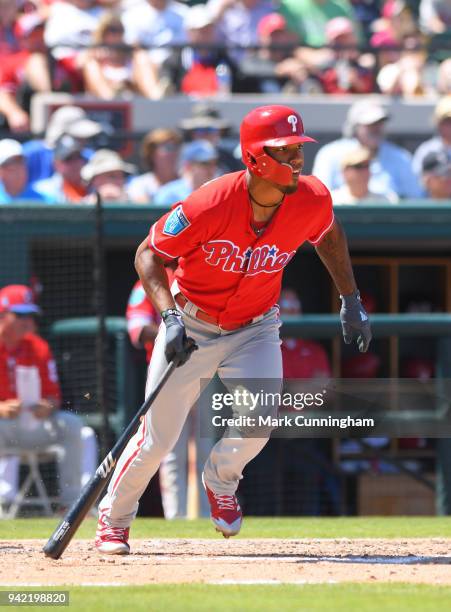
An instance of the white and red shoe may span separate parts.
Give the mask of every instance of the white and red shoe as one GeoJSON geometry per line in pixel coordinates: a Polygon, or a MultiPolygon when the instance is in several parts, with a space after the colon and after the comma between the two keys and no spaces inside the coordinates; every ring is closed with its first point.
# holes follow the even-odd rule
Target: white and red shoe
{"type": "Polygon", "coordinates": [[[218,532],[222,533],[225,538],[238,534],[240,530],[243,518],[240,506],[236,495],[216,494],[206,485],[203,474],[202,476],[203,484],[209,500],[211,511],[210,516],[218,532]]]}
{"type": "Polygon", "coordinates": [[[105,523],[102,516],[100,516],[97,528],[95,540],[95,546],[100,553],[114,555],[125,555],[130,553],[130,547],[128,543],[129,535],[129,528],[115,527],[111,527],[105,523]]]}

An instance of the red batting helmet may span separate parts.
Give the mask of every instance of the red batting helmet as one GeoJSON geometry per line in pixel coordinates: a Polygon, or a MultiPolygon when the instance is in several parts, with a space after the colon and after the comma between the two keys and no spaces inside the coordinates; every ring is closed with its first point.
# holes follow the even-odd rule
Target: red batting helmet
{"type": "Polygon", "coordinates": [[[307,142],[316,142],[314,139],[305,135],[302,117],[290,107],[279,105],[270,105],[256,108],[247,114],[242,121],[240,131],[240,140],[243,162],[253,174],[281,185],[289,185],[292,181],[292,169],[289,164],[278,162],[266,153],[265,147],[278,147],[307,142]]]}

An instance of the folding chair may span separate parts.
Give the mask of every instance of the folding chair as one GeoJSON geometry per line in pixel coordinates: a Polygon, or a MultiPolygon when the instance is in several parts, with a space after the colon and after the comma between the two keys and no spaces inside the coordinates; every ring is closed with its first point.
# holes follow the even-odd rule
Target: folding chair
{"type": "Polygon", "coordinates": [[[45,516],[53,516],[52,503],[59,503],[59,496],[49,496],[40,471],[39,465],[51,461],[58,461],[59,457],[64,451],[62,447],[55,444],[35,450],[25,450],[21,448],[9,448],[0,452],[0,457],[16,456],[20,458],[20,465],[27,465],[28,471],[23,482],[9,507],[5,509],[0,502],[0,518],[8,519],[15,518],[22,507],[29,506],[36,506],[41,508],[44,512],[45,516]],[[28,495],[34,486],[36,490],[36,496],[28,495]]]}

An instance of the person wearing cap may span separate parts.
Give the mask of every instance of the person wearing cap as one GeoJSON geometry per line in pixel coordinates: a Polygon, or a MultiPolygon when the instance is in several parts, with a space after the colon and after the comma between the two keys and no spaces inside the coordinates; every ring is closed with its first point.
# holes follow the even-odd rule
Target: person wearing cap
{"type": "Polygon", "coordinates": [[[216,176],[217,170],[217,161],[218,155],[214,146],[209,142],[205,140],[197,140],[185,145],[181,154],[181,178],[171,182],[160,188],[155,195],[153,205],[163,207],[170,206],[175,202],[182,200],[205,183],[212,180],[216,176]]]}
{"type": "Polygon", "coordinates": [[[258,24],[257,30],[259,50],[249,50],[241,60],[239,66],[239,90],[244,91],[264,93],[274,93],[294,90],[301,91],[301,87],[309,75],[301,61],[294,57],[293,52],[298,43],[298,36],[288,28],[285,18],[275,11],[263,17],[258,24]]]}
{"type": "Polygon", "coordinates": [[[185,118],[180,122],[179,126],[184,135],[184,139],[189,142],[197,140],[207,140],[216,148],[218,156],[218,173],[220,174],[241,169],[242,165],[234,156],[233,151],[236,145],[236,139],[229,136],[230,123],[221,117],[220,111],[211,104],[207,102],[199,102],[194,104],[191,110],[191,115],[185,118]]]}
{"type": "Polygon", "coordinates": [[[17,20],[14,27],[14,33],[20,44],[20,51],[2,57],[2,67],[0,75],[0,113],[5,115],[9,128],[13,132],[21,132],[29,130],[30,125],[28,112],[31,94],[38,92],[50,92],[52,88],[50,73],[43,36],[44,28],[44,19],[36,12],[21,15],[17,20]]]}
{"type": "Polygon", "coordinates": [[[425,190],[427,198],[438,200],[445,200],[449,201],[451,198],[451,158],[444,150],[435,152],[434,150],[430,152],[423,158],[422,165],[422,180],[425,190]]]}
{"type": "MultiPolygon", "coordinates": [[[[64,455],[59,462],[60,498],[62,506],[70,506],[77,498],[81,489],[82,435],[83,423],[79,417],[66,411],[60,411],[61,395],[56,366],[50,347],[44,339],[35,333],[32,318],[40,313],[40,309],[34,302],[31,289],[24,285],[9,285],[0,289],[0,448],[22,448],[26,450],[38,450],[52,444],[61,444],[64,448],[64,455]],[[25,388],[27,397],[23,397],[25,388]]],[[[17,488],[17,474],[14,480],[17,488]]]]}
{"type": "Polygon", "coordinates": [[[22,145],[18,141],[7,138],[0,141],[0,204],[11,204],[17,202],[47,202],[46,198],[31,186],[28,177],[28,172],[23,153],[22,145]]]}
{"type": "Polygon", "coordinates": [[[184,26],[187,38],[187,46],[180,49],[174,49],[163,63],[160,70],[160,83],[170,83],[175,91],[197,97],[216,96],[225,86],[230,91],[235,91],[236,81],[236,68],[225,49],[218,48],[220,41],[213,17],[207,6],[198,5],[188,9],[184,19],[184,26]],[[226,74],[230,76],[230,83],[222,83],[218,70],[224,70],[224,65],[226,74]]]}
{"type": "Polygon", "coordinates": [[[315,158],[312,173],[327,185],[332,191],[344,185],[344,178],[341,165],[341,160],[346,153],[360,145],[370,150],[371,154],[369,188],[371,192],[381,194],[393,192],[400,198],[417,198],[421,196],[421,190],[419,182],[412,169],[412,156],[407,150],[387,140],[385,136],[385,127],[389,114],[385,107],[377,100],[373,98],[365,98],[354,103],[349,109],[343,128],[343,138],[336,140],[321,147],[315,158]]]}
{"type": "Polygon", "coordinates": [[[111,126],[94,121],[88,117],[87,112],[81,107],[70,105],[65,105],[56,109],[49,117],[44,140],[34,139],[24,143],[23,147],[28,169],[30,181],[33,182],[51,177],[55,173],[54,160],[54,150],[57,142],[65,133],[83,143],[83,154],[86,159],[90,158],[94,152],[90,145],[94,139],[104,133],[108,134],[111,130],[111,126]]]}
{"type": "Polygon", "coordinates": [[[439,99],[435,107],[433,115],[433,122],[435,127],[436,133],[433,137],[420,144],[416,150],[413,157],[413,169],[419,178],[423,172],[423,161],[429,153],[439,153],[444,150],[446,154],[451,159],[451,94],[439,99]]]}
{"type": "Polygon", "coordinates": [[[371,153],[367,148],[360,147],[351,150],[344,155],[341,164],[343,175],[345,182],[341,187],[331,192],[334,205],[347,204],[355,204],[368,202],[383,203],[395,203],[399,200],[395,193],[390,192],[385,194],[371,192],[369,188],[370,173],[371,153]]]}
{"type": "Polygon", "coordinates": [[[67,134],[57,142],[54,151],[54,161],[55,173],[49,178],[40,180],[33,184],[33,188],[44,196],[46,200],[56,203],[73,203],[81,201],[87,194],[86,185],[81,177],[81,171],[87,160],[83,155],[83,146],[80,141],[67,134]]]}
{"type": "MultiPolygon", "coordinates": [[[[132,164],[126,163],[116,151],[105,149],[99,149],[85,166],[81,169],[81,177],[86,183],[90,192],[97,192],[105,202],[125,203],[130,199],[127,193],[126,184],[127,175],[135,173],[136,167],[132,164]]],[[[93,203],[94,201],[92,194],[83,199],[85,203],[93,203]]]]}
{"type": "Polygon", "coordinates": [[[141,156],[142,164],[146,171],[142,174],[132,178],[128,184],[127,189],[131,201],[138,203],[150,203],[158,189],[162,186],[178,178],[179,174],[178,169],[179,156],[182,139],[180,134],[177,130],[162,128],[158,128],[147,133],[143,140],[141,148],[141,156]]]}

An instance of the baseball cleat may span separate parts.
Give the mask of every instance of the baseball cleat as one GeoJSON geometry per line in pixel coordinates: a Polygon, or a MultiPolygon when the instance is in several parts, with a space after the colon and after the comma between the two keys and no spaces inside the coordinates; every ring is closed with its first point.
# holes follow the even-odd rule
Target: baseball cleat
{"type": "Polygon", "coordinates": [[[223,534],[225,538],[238,534],[240,530],[242,522],[242,513],[236,495],[216,494],[206,485],[203,475],[202,478],[203,484],[210,504],[211,511],[210,516],[217,531],[223,534]]]}
{"type": "Polygon", "coordinates": [[[100,553],[112,555],[125,555],[130,553],[130,547],[128,543],[129,533],[129,528],[115,527],[111,527],[105,523],[101,516],[98,523],[95,541],[95,546],[100,553]]]}

